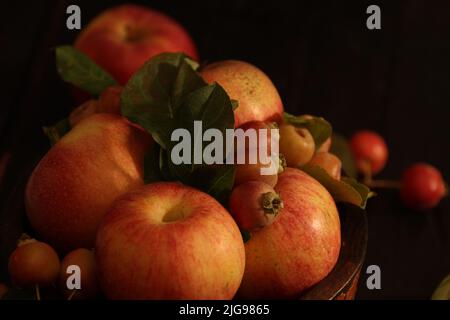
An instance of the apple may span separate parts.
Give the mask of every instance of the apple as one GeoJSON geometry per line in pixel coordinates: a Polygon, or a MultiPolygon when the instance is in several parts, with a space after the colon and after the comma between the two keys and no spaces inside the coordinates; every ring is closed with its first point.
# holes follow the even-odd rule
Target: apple
{"type": "Polygon", "coordinates": [[[315,145],[314,140],[311,134],[307,129],[303,128],[299,128],[289,124],[284,123],[279,126],[280,140],[279,145],[280,153],[285,157],[287,165],[290,167],[296,167],[301,166],[309,162],[313,156],[315,151],[315,145]]]}
{"type": "Polygon", "coordinates": [[[404,170],[402,177],[400,190],[401,198],[407,206],[413,209],[424,210],[434,208],[447,193],[445,183],[439,170],[429,164],[423,163],[415,163],[404,170]]]}
{"type": "Polygon", "coordinates": [[[242,237],[238,227],[229,213],[211,196],[191,187],[175,182],[160,182],[146,185],[122,196],[112,206],[104,218],[98,230],[95,249],[101,287],[108,298],[115,299],[232,299],[241,282],[245,264],[245,251],[242,237]]]}
{"type": "Polygon", "coordinates": [[[193,41],[185,29],[171,18],[157,11],[138,5],[125,4],[106,10],[92,20],[76,38],[75,47],[84,53],[113,76],[119,84],[124,85],[135,71],[143,65],[145,61],[158,54],[165,52],[184,52],[193,59],[198,60],[197,50],[193,41]]]}
{"type": "Polygon", "coordinates": [[[229,202],[230,211],[233,217],[240,228],[249,231],[254,231],[273,223],[278,214],[283,209],[283,203],[280,197],[270,185],[260,181],[251,181],[240,185],[232,190],[229,202]]]}
{"type": "Polygon", "coordinates": [[[234,185],[236,186],[249,181],[261,181],[266,183],[273,187],[275,186],[278,178],[278,171],[282,171],[282,166],[279,170],[273,174],[262,174],[261,171],[264,167],[268,169],[271,165],[271,163],[264,163],[259,156],[259,152],[263,142],[267,151],[265,157],[270,157],[272,139],[271,130],[277,128],[276,124],[267,122],[257,121],[253,121],[245,124],[240,127],[246,134],[250,130],[254,130],[256,137],[256,145],[246,145],[245,149],[242,150],[237,147],[236,156],[242,152],[245,156],[245,163],[236,164],[235,179],[234,185]],[[266,140],[264,141],[260,141],[260,136],[261,130],[268,130],[265,134],[266,140]],[[256,163],[250,163],[249,159],[251,155],[254,155],[257,159],[256,163]]]}
{"type": "Polygon", "coordinates": [[[316,151],[317,152],[329,152],[330,148],[331,148],[332,140],[331,136],[329,137],[328,137],[316,151]]]}
{"type": "Polygon", "coordinates": [[[143,129],[132,124],[122,117],[117,115],[98,113],[90,116],[80,122],[48,151],[38,164],[32,173],[26,186],[25,201],[27,214],[32,227],[44,240],[60,251],[64,251],[81,247],[89,248],[93,247],[97,228],[101,218],[109,208],[113,201],[120,195],[143,184],[143,165],[144,155],[151,145],[151,137],[143,129]]]}
{"type": "Polygon", "coordinates": [[[61,266],[59,274],[59,284],[65,296],[75,299],[92,299],[99,295],[99,288],[97,274],[97,268],[93,251],[84,248],[80,248],[72,251],[65,256],[61,263],[61,266]],[[73,273],[68,273],[68,268],[73,265],[80,267],[80,289],[75,289],[69,290],[67,287],[67,279],[73,273]],[[73,290],[77,290],[74,293],[73,290]]]}
{"type": "Polygon", "coordinates": [[[49,286],[57,279],[60,266],[60,261],[58,255],[52,247],[45,243],[39,241],[33,240],[18,246],[10,255],[8,267],[10,276],[13,283],[19,287],[38,286],[44,287],[49,286]]]}
{"type": "Polygon", "coordinates": [[[78,107],[73,110],[69,116],[69,122],[72,128],[73,127],[82,120],[96,113],[111,113],[119,115],[121,114],[120,105],[120,97],[123,87],[119,86],[112,86],[107,88],[100,94],[99,99],[90,99],[86,101],[81,103],[78,107]]]}
{"type": "Polygon", "coordinates": [[[366,130],[362,130],[353,134],[350,140],[350,147],[353,153],[358,171],[366,175],[372,174],[374,175],[380,172],[386,164],[388,157],[388,149],[383,137],[374,131],[366,130]]]}
{"type": "Polygon", "coordinates": [[[299,169],[287,168],[279,177],[278,182],[274,189],[283,200],[284,206],[273,223],[259,230],[252,233],[250,239],[245,243],[246,261],[244,276],[237,296],[244,299],[294,298],[324,278],[333,268],[339,256],[341,240],[339,215],[333,199],[326,189],[317,181],[299,169]]]}
{"type": "Polygon", "coordinates": [[[246,62],[235,60],[226,60],[206,65],[200,72],[205,81],[212,83],[216,82],[220,84],[232,99],[237,100],[239,104],[238,108],[234,110],[235,120],[235,127],[239,127],[244,124],[251,121],[269,121],[280,122],[283,117],[283,105],[281,99],[277,90],[272,82],[266,74],[256,67],[246,62]]]}
{"type": "Polygon", "coordinates": [[[316,152],[308,164],[318,166],[325,170],[329,175],[335,179],[340,180],[342,163],[340,159],[335,155],[328,152],[316,152]]]}

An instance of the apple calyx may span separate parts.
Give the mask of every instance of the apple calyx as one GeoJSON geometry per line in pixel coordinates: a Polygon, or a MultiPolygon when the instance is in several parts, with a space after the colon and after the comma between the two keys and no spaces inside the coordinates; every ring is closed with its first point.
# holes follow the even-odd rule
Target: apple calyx
{"type": "Polygon", "coordinates": [[[279,212],[284,206],[283,202],[279,194],[274,192],[266,192],[268,193],[263,193],[261,197],[261,206],[265,214],[270,214],[277,215],[279,212]]]}
{"type": "Polygon", "coordinates": [[[278,172],[276,173],[280,174],[284,171],[287,166],[286,158],[285,158],[283,154],[280,153],[279,156],[279,161],[278,172]]]}

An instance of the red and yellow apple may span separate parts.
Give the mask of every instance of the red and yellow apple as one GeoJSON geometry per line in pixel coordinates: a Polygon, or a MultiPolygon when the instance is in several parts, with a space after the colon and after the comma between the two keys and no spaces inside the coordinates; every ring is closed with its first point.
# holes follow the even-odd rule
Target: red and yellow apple
{"type": "Polygon", "coordinates": [[[90,22],[79,35],[75,42],[75,47],[84,53],[113,76],[119,84],[124,85],[135,71],[143,65],[145,61],[158,54],[165,52],[183,52],[198,61],[197,51],[193,41],[185,29],[173,19],[157,11],[142,6],[125,4],[104,11],[90,22]]]}
{"type": "Polygon", "coordinates": [[[341,171],[342,163],[340,159],[332,153],[326,152],[317,152],[308,163],[309,165],[318,166],[325,170],[329,175],[335,179],[340,180],[341,176],[341,171]]]}
{"type": "Polygon", "coordinates": [[[232,299],[241,282],[245,264],[245,254],[243,241],[239,229],[229,213],[213,198],[207,194],[188,186],[173,182],[160,182],[143,186],[123,196],[115,202],[104,218],[98,230],[95,249],[101,286],[107,297],[114,299],[232,299]]]}
{"type": "Polygon", "coordinates": [[[283,199],[284,206],[273,223],[259,230],[252,233],[250,239],[245,243],[246,259],[245,273],[237,296],[246,299],[273,298],[294,298],[321,280],[332,270],[338,259],[341,244],[339,215],[332,197],[320,183],[299,169],[287,168],[279,177],[278,182],[274,189],[283,199]]]}
{"type": "Polygon", "coordinates": [[[283,117],[283,105],[277,90],[272,82],[266,74],[256,67],[246,62],[234,60],[227,60],[209,64],[201,70],[201,74],[205,81],[212,83],[216,82],[220,84],[232,99],[237,100],[239,104],[238,108],[234,110],[235,120],[235,128],[251,121],[269,121],[280,122],[283,117]]]}
{"type": "Polygon", "coordinates": [[[26,188],[25,201],[27,214],[31,225],[40,237],[59,250],[64,251],[81,247],[89,248],[93,247],[97,228],[100,220],[115,199],[119,196],[143,184],[143,165],[144,155],[151,143],[151,137],[142,129],[132,124],[122,117],[117,115],[100,113],[92,115],[80,122],[57,143],[49,150],[36,167],[30,177],[26,188]]]}

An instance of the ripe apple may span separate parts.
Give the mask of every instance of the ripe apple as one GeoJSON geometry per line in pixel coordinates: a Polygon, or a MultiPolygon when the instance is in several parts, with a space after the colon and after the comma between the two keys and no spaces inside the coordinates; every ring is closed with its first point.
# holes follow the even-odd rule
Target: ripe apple
{"type": "Polygon", "coordinates": [[[65,256],[61,263],[61,266],[59,274],[59,285],[66,297],[72,297],[72,299],[91,299],[96,297],[99,293],[99,288],[97,274],[97,268],[93,251],[84,248],[80,248],[72,251],[65,256]],[[80,267],[80,289],[69,290],[67,287],[67,280],[71,273],[67,273],[68,269],[71,264],[80,267]],[[77,290],[74,293],[73,290],[77,290]]]}
{"type": "Polygon", "coordinates": [[[367,175],[369,172],[374,175],[380,172],[384,167],[387,161],[388,155],[388,148],[382,136],[375,132],[367,130],[362,130],[355,133],[350,140],[350,146],[354,156],[357,169],[362,173],[367,175]]]}
{"type": "Polygon", "coordinates": [[[340,180],[342,163],[340,159],[335,155],[328,152],[316,152],[308,164],[318,166],[325,170],[329,175],[335,179],[340,180]]]}
{"type": "Polygon", "coordinates": [[[122,85],[126,83],[134,72],[153,56],[165,52],[183,52],[198,61],[197,51],[193,41],[185,29],[171,18],[157,11],[142,6],[126,4],[106,10],[92,20],[78,36],[75,42],[75,47],[87,55],[107,71],[122,85]]]}
{"type": "Polygon", "coordinates": [[[234,111],[235,119],[235,128],[251,121],[270,121],[281,122],[283,114],[283,105],[277,90],[271,80],[258,68],[246,62],[234,60],[227,60],[209,64],[201,70],[201,74],[205,81],[209,83],[217,82],[222,86],[231,98],[237,100],[239,104],[238,108],[234,111]]]}
{"type": "Polygon", "coordinates": [[[401,182],[401,187],[400,191],[403,202],[409,207],[414,209],[423,210],[430,209],[436,206],[445,195],[447,191],[446,190],[445,183],[439,170],[429,164],[423,163],[416,163],[404,170],[401,182]]]}
{"type": "Polygon", "coordinates": [[[305,164],[309,162],[313,156],[315,151],[315,145],[313,137],[307,129],[294,127],[293,125],[283,123],[279,127],[280,139],[279,146],[280,152],[285,158],[288,166],[293,167],[297,167],[305,164]]]}
{"type": "Polygon", "coordinates": [[[267,174],[263,175],[260,171],[264,168],[270,168],[271,163],[266,163],[265,158],[262,162],[259,153],[263,143],[265,144],[266,152],[264,156],[267,160],[270,156],[272,139],[271,130],[277,128],[276,124],[267,122],[257,121],[253,121],[245,124],[240,127],[246,134],[249,129],[255,131],[256,137],[256,145],[250,146],[246,144],[246,148],[242,150],[237,147],[236,154],[236,158],[240,152],[245,156],[245,163],[237,164],[235,174],[235,186],[236,186],[249,181],[261,181],[266,183],[273,187],[275,186],[278,178],[278,171],[282,171],[282,167],[276,172],[272,174],[267,174]],[[260,141],[260,129],[268,131],[263,135],[268,138],[264,141],[260,141]],[[257,160],[257,163],[249,163],[250,155],[254,155],[257,160]]]}
{"type": "Polygon", "coordinates": [[[242,237],[236,224],[229,213],[213,198],[207,194],[188,186],[173,182],[160,182],[143,186],[123,196],[114,203],[100,225],[97,236],[95,249],[101,286],[107,297],[113,299],[232,299],[241,282],[245,264],[245,252],[242,237]]]}
{"type": "Polygon", "coordinates": [[[287,168],[280,176],[277,184],[274,189],[283,199],[284,206],[277,218],[272,224],[252,233],[250,239],[245,243],[246,259],[245,273],[237,296],[246,299],[273,298],[295,298],[301,293],[321,280],[331,271],[338,259],[341,241],[340,234],[340,220],[334,201],[326,189],[317,181],[299,169],[287,168]]]}
{"type": "Polygon", "coordinates": [[[44,287],[52,284],[57,279],[60,266],[60,261],[58,255],[52,247],[45,243],[33,240],[18,246],[10,255],[8,267],[10,276],[13,283],[19,287],[38,286],[44,287]]]}
{"type": "Polygon", "coordinates": [[[63,251],[81,247],[93,247],[97,227],[101,218],[116,198],[120,195],[143,184],[143,163],[144,155],[151,143],[151,137],[142,129],[132,124],[122,117],[117,115],[100,113],[91,116],[80,122],[57,143],[48,152],[41,160],[32,173],[27,184],[25,195],[26,210],[32,227],[46,241],[59,250],[63,251]]]}
{"type": "Polygon", "coordinates": [[[283,207],[283,203],[281,198],[270,185],[260,181],[251,181],[240,185],[233,189],[229,202],[230,211],[233,217],[240,228],[249,231],[254,231],[273,223],[273,222],[283,207]]]}

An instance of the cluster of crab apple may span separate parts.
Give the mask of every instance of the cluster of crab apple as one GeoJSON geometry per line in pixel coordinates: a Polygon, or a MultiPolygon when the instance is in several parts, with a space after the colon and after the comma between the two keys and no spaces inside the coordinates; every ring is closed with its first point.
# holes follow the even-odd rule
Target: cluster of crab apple
{"type": "Polygon", "coordinates": [[[372,131],[364,130],[355,133],[351,138],[350,143],[351,149],[354,155],[356,165],[358,170],[363,176],[364,183],[373,188],[399,188],[402,201],[409,207],[413,209],[423,210],[430,209],[436,206],[448,191],[440,171],[432,165],[425,163],[416,163],[411,165],[404,170],[400,181],[373,180],[372,176],[377,174],[383,169],[387,162],[388,156],[388,150],[386,142],[380,135],[372,131]]]}

